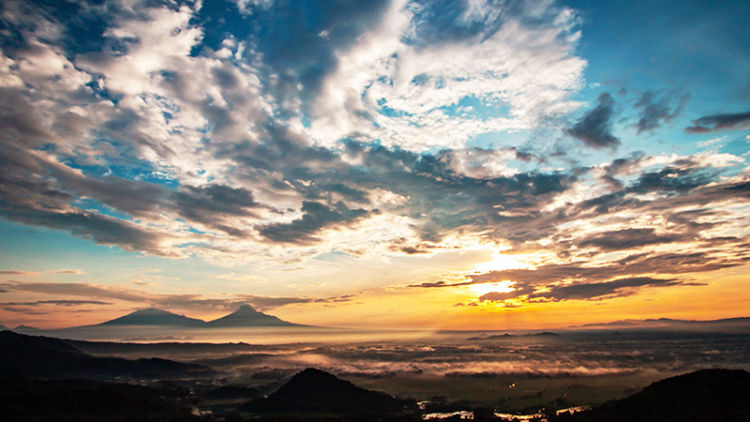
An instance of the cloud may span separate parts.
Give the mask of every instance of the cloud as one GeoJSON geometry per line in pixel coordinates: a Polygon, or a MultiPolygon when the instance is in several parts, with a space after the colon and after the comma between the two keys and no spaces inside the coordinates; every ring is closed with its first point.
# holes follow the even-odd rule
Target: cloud
{"type": "Polygon", "coordinates": [[[113,303],[93,300],[39,300],[41,301],[25,302],[6,302],[0,303],[0,306],[27,306],[48,305],[64,306],[66,307],[82,305],[110,305],[113,303]]]}
{"type": "MultiPolygon", "coordinates": [[[[598,283],[580,283],[568,285],[551,287],[549,291],[532,293],[529,297],[532,299],[541,298],[554,301],[567,300],[600,300],[606,297],[621,296],[632,294],[631,289],[647,287],[664,287],[685,284],[673,279],[659,279],[647,277],[633,277],[629,278],[624,278],[598,283]]],[[[695,285],[691,283],[688,285],[695,285]]]]}
{"type": "MultiPolygon", "coordinates": [[[[552,1],[531,5],[524,2],[330,2],[238,4],[229,2],[171,5],[106,2],[100,5],[13,3],[4,10],[3,52],[0,58],[0,118],[8,130],[0,134],[0,217],[16,222],[53,228],[129,251],[171,257],[197,256],[219,265],[244,263],[296,265],[330,250],[387,260],[394,256],[418,256],[491,244],[518,251],[545,250],[570,263],[632,248],[644,253],[676,244],[729,251],[744,239],[746,218],[725,204],[730,197],[738,208],[747,201],[747,180],[738,173],[744,160],[731,154],[659,155],[640,153],[592,164],[588,157],[563,158],[536,130],[555,139],[562,128],[556,127],[581,105],[573,99],[582,83],[586,61],[576,55],[581,21],[576,11],[552,1]],[[603,228],[596,232],[584,229],[588,224],[603,228]],[[304,20],[307,11],[319,18],[304,20]]],[[[596,149],[620,144],[612,132],[616,106],[613,96],[603,92],[596,105],[568,127],[566,132],[596,149]]],[[[637,102],[639,132],[655,129],[677,116],[686,96],[647,90],[637,102]]],[[[187,296],[182,303],[211,299],[187,296]]]]}
{"type": "Polygon", "coordinates": [[[691,240],[678,233],[656,234],[654,229],[650,228],[641,228],[639,229],[627,229],[598,233],[587,238],[577,242],[578,247],[596,247],[602,250],[616,250],[631,249],[643,246],[664,243],[669,243],[684,240],[691,240]]]}
{"type": "Polygon", "coordinates": [[[572,126],[566,130],[566,133],[582,141],[587,145],[595,148],[612,147],[618,146],[621,142],[612,133],[612,121],[614,113],[615,102],[612,96],[608,93],[601,93],[597,99],[597,106],[589,111],[572,126]]]}
{"type": "Polygon", "coordinates": [[[659,127],[664,123],[668,123],[680,114],[690,97],[689,93],[678,97],[673,97],[669,95],[664,95],[659,98],[653,91],[645,91],[633,107],[640,110],[639,119],[636,125],[638,133],[655,129],[659,127]],[[678,104],[673,105],[674,101],[678,104]]]}
{"type": "Polygon", "coordinates": [[[291,304],[322,303],[332,304],[352,301],[357,295],[343,295],[327,297],[281,297],[250,295],[235,295],[218,299],[196,294],[162,294],[118,286],[111,286],[87,283],[20,282],[12,280],[0,283],[0,289],[9,292],[27,292],[51,295],[61,295],[87,298],[83,300],[59,299],[28,302],[9,302],[0,305],[15,306],[33,306],[39,304],[48,304],[60,306],[72,306],[88,304],[97,305],[110,305],[110,301],[120,301],[132,303],[141,306],[152,306],[167,309],[191,309],[221,311],[234,310],[240,305],[249,303],[260,310],[269,310],[291,304]]]}
{"type": "Polygon", "coordinates": [[[51,270],[52,273],[59,274],[79,275],[83,275],[86,274],[83,270],[75,269],[70,269],[62,268],[64,269],[51,270]]]}
{"type": "Polygon", "coordinates": [[[481,302],[482,301],[502,301],[513,298],[518,296],[513,292],[490,292],[480,296],[477,300],[481,302]]]}
{"type": "Polygon", "coordinates": [[[319,96],[315,99],[310,134],[321,145],[333,145],[340,138],[377,138],[384,145],[419,151],[435,148],[459,148],[474,136],[496,131],[528,129],[550,117],[570,112],[579,105],[570,99],[570,93],[581,86],[585,60],[575,56],[575,46],[579,36],[575,12],[550,2],[540,6],[541,11],[521,6],[465,3],[442,3],[393,1],[379,22],[359,37],[356,44],[339,52],[338,67],[323,82],[319,96]]]}
{"type": "Polygon", "coordinates": [[[740,130],[750,127],[750,111],[747,112],[720,114],[703,116],[697,119],[692,121],[693,125],[685,128],[686,133],[704,133],[725,130],[740,130]]]}
{"type": "Polygon", "coordinates": [[[286,243],[307,243],[316,239],[311,235],[328,226],[352,222],[366,215],[367,211],[363,209],[349,209],[341,201],[331,207],[326,206],[317,202],[304,201],[302,207],[302,217],[289,223],[281,223],[270,225],[263,227],[259,230],[261,234],[272,241],[286,243]]]}
{"type": "Polygon", "coordinates": [[[9,270],[2,270],[1,272],[0,270],[0,275],[12,275],[29,276],[39,274],[36,272],[27,271],[9,270]]]}

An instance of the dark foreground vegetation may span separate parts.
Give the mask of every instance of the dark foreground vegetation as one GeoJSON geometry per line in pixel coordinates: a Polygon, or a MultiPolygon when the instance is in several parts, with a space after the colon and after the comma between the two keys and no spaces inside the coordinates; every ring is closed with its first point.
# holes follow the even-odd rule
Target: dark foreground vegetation
{"type": "Polygon", "coordinates": [[[750,373],[743,370],[709,369],[670,378],[654,383],[635,394],[624,399],[608,402],[589,411],[571,415],[563,415],[553,418],[551,422],[591,422],[600,421],[623,422],[635,421],[650,422],[673,422],[684,421],[703,422],[726,421],[750,421],[750,373]]]}
{"type": "MultiPolygon", "coordinates": [[[[17,421],[294,421],[420,421],[429,413],[443,421],[460,420],[471,415],[475,421],[510,420],[498,414],[496,409],[435,400],[418,407],[416,401],[362,388],[326,372],[309,368],[270,388],[265,389],[222,383],[220,373],[206,366],[182,363],[164,359],[130,359],[91,356],[77,348],[86,344],[50,338],[29,336],[3,330],[0,334],[0,420],[17,421]]],[[[558,409],[571,403],[553,403],[541,410],[536,419],[550,422],[633,421],[655,422],[690,421],[701,422],[705,421],[750,422],[750,373],[743,370],[711,369],[702,370],[656,382],[629,397],[608,402],[589,410],[573,414],[556,414],[558,409]]]]}

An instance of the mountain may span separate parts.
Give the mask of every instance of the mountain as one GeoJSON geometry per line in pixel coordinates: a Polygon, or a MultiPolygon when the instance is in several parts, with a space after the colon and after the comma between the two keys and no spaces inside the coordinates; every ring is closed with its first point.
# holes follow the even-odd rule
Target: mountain
{"type": "Polygon", "coordinates": [[[28,326],[23,325],[19,325],[11,330],[16,332],[23,333],[32,333],[36,332],[41,331],[39,328],[28,326]]]}
{"type": "Polygon", "coordinates": [[[631,421],[654,422],[675,422],[680,421],[703,422],[724,421],[745,422],[750,421],[750,373],[743,370],[709,369],[669,378],[655,382],[638,393],[624,399],[608,402],[593,409],[572,415],[566,414],[551,418],[549,422],[592,422],[597,421],[620,422],[631,421]]]}
{"type": "Polygon", "coordinates": [[[196,319],[157,309],[151,308],[140,310],[112,320],[94,326],[168,326],[191,327],[206,327],[206,322],[200,319],[196,319]]]}
{"type": "Polygon", "coordinates": [[[280,319],[274,316],[257,311],[249,305],[241,305],[235,312],[218,319],[211,321],[207,323],[209,327],[262,327],[285,326],[293,326],[302,327],[302,325],[291,323],[280,319]]]}
{"type": "Polygon", "coordinates": [[[267,397],[254,400],[246,404],[243,409],[254,413],[269,414],[277,413],[298,415],[312,414],[328,414],[359,417],[368,416],[389,416],[389,420],[397,420],[398,416],[405,417],[417,414],[418,410],[416,404],[413,400],[404,400],[395,398],[385,393],[363,389],[323,371],[312,368],[308,368],[294,375],[289,381],[267,397]]]}
{"type": "Polygon", "coordinates": [[[683,320],[666,318],[637,320],[623,320],[604,323],[593,323],[571,328],[593,330],[608,329],[631,330],[651,330],[684,331],[707,331],[746,332],[750,332],[750,317],[739,317],[714,320],[683,320]]]}
{"type": "Polygon", "coordinates": [[[191,376],[204,376],[212,373],[211,369],[202,365],[186,364],[169,360],[155,358],[131,360],[111,357],[94,357],[84,353],[66,341],[59,339],[21,334],[10,331],[1,331],[0,336],[0,378],[18,377],[31,378],[99,378],[105,377],[161,378],[191,376]]]}

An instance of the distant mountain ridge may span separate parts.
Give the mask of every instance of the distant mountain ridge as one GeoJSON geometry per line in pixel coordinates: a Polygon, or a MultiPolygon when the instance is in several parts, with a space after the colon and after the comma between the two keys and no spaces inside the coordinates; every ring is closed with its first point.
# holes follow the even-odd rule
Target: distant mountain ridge
{"type": "Polygon", "coordinates": [[[746,330],[750,331],[750,317],[736,317],[730,318],[711,320],[685,320],[665,318],[637,320],[621,320],[602,323],[591,323],[569,328],[596,329],[679,329],[694,330],[709,329],[714,330],[718,329],[733,330],[746,330]]]}
{"type": "Polygon", "coordinates": [[[202,327],[206,326],[206,322],[202,320],[188,317],[170,312],[152,308],[136,311],[118,318],[98,324],[98,326],[132,325],[141,326],[158,325],[169,326],[192,327],[202,327]]]}
{"type": "Polygon", "coordinates": [[[208,322],[198,319],[154,308],[142,309],[106,322],[79,328],[126,326],[157,326],[191,328],[214,328],[237,327],[305,327],[304,325],[287,322],[275,316],[255,310],[252,306],[244,304],[240,306],[237,310],[223,317],[208,322]]]}
{"type": "Polygon", "coordinates": [[[277,317],[257,311],[252,307],[248,305],[241,305],[235,312],[207,323],[208,327],[252,327],[275,326],[303,326],[282,320],[277,317]]]}

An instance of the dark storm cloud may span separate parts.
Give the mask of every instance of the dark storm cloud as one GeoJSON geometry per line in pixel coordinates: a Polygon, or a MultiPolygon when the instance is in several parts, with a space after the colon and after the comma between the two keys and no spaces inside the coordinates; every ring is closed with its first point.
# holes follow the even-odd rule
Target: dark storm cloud
{"type": "Polygon", "coordinates": [[[693,125],[685,128],[685,131],[689,133],[702,133],[725,130],[738,130],[750,127],[750,111],[747,112],[720,114],[704,116],[692,121],[693,125]]]}
{"type": "Polygon", "coordinates": [[[344,226],[357,220],[367,215],[368,211],[361,209],[349,209],[341,201],[330,207],[317,202],[304,201],[301,210],[304,213],[302,217],[289,223],[280,223],[265,226],[259,229],[259,232],[268,239],[275,242],[286,243],[297,243],[302,244],[311,242],[317,240],[313,235],[322,229],[334,225],[339,226],[344,226]]]}
{"type": "Polygon", "coordinates": [[[640,110],[639,119],[636,125],[638,133],[655,129],[666,123],[670,122],[681,113],[690,96],[687,94],[674,98],[669,95],[664,95],[660,97],[653,91],[646,91],[635,104],[635,108],[640,110]]]}
{"type": "Polygon", "coordinates": [[[615,147],[621,143],[612,133],[612,121],[614,113],[615,102],[612,96],[608,93],[601,93],[597,99],[598,105],[587,113],[571,127],[565,131],[566,133],[582,141],[587,145],[595,148],[610,147],[615,147]]]}

